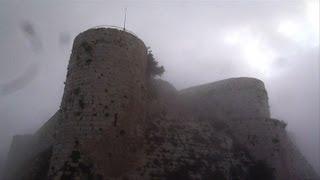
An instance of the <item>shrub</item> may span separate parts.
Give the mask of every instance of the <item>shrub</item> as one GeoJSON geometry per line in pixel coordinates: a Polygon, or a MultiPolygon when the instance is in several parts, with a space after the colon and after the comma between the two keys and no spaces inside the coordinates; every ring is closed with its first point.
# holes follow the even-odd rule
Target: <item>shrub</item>
{"type": "Polygon", "coordinates": [[[150,77],[161,76],[165,71],[164,67],[163,66],[159,66],[157,61],[155,59],[152,53],[152,52],[148,46],[147,59],[147,72],[146,70],[148,77],[150,77]]]}
{"type": "Polygon", "coordinates": [[[287,125],[287,122],[286,122],[282,120],[280,120],[280,126],[285,129],[287,125]]]}

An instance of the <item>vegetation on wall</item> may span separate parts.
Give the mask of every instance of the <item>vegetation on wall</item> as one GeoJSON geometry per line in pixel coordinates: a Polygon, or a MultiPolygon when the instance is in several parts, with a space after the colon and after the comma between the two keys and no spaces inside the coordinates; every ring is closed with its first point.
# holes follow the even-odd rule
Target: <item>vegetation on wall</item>
{"type": "Polygon", "coordinates": [[[285,121],[281,120],[274,119],[270,119],[276,127],[277,126],[278,126],[284,129],[286,128],[287,124],[285,121]]]}
{"type": "Polygon", "coordinates": [[[152,77],[152,78],[156,76],[161,76],[165,71],[164,67],[163,66],[159,66],[157,61],[155,59],[153,55],[151,49],[150,51],[150,47],[148,47],[147,58],[147,70],[146,70],[148,77],[152,77]]]}
{"type": "Polygon", "coordinates": [[[272,142],[275,144],[279,143],[280,141],[278,137],[274,137],[273,139],[272,137],[272,142]]]}

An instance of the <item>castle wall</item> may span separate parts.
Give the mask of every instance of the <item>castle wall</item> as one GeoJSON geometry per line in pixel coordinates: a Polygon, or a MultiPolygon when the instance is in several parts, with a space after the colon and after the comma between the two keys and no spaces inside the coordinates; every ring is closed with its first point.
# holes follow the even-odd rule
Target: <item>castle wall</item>
{"type": "Polygon", "coordinates": [[[270,115],[268,103],[268,97],[262,81],[252,78],[232,78],[197,87],[182,90],[180,94],[187,100],[186,104],[190,104],[188,101],[196,105],[192,109],[200,115],[200,118],[206,119],[208,123],[214,126],[222,124],[230,128],[230,133],[234,136],[238,143],[245,147],[256,160],[266,160],[278,153],[279,149],[277,146],[281,133],[281,126],[277,124],[277,121],[270,119],[270,115]]]}
{"type": "Polygon", "coordinates": [[[24,168],[26,163],[32,156],[32,149],[33,139],[32,135],[15,135],[12,140],[11,146],[8,155],[5,169],[4,174],[4,179],[16,180],[21,179],[22,173],[26,171],[22,168],[24,168]]]}
{"type": "Polygon", "coordinates": [[[229,130],[229,134],[235,139],[237,143],[244,147],[255,160],[261,160],[266,162],[275,169],[275,175],[276,179],[302,179],[308,177],[312,177],[308,179],[318,179],[311,167],[301,154],[291,142],[286,133],[285,128],[285,123],[275,119],[270,118],[268,101],[268,97],[262,81],[251,78],[234,78],[213,83],[186,89],[180,92],[180,96],[185,100],[185,104],[189,105],[189,109],[195,113],[210,126],[216,129],[223,126],[227,126],[229,130]]]}
{"type": "Polygon", "coordinates": [[[35,142],[34,148],[35,150],[34,154],[47,150],[47,149],[52,147],[56,142],[56,128],[57,124],[61,121],[61,112],[59,109],[40,129],[33,134],[33,138],[35,142]]]}
{"type": "Polygon", "coordinates": [[[263,82],[257,79],[251,78],[233,78],[212,83],[189,88],[180,91],[180,95],[187,100],[196,102],[200,104],[201,108],[194,110],[199,111],[205,114],[209,111],[211,115],[213,114],[217,117],[232,119],[247,118],[266,118],[270,117],[270,112],[268,102],[268,97],[263,82]]]}
{"type": "Polygon", "coordinates": [[[138,168],[137,174],[129,175],[130,179],[229,179],[235,179],[235,177],[243,179],[248,175],[245,163],[253,163],[241,150],[233,149],[233,140],[221,131],[216,131],[206,124],[200,122],[198,117],[187,109],[181,107],[181,103],[177,95],[178,91],[173,86],[167,82],[162,80],[153,80],[152,84],[152,88],[154,96],[150,100],[148,104],[147,114],[148,121],[146,122],[147,126],[145,142],[145,162],[138,168]]]}
{"type": "Polygon", "coordinates": [[[34,173],[31,167],[31,165],[35,159],[39,158],[38,155],[42,153],[51,149],[55,141],[55,127],[56,123],[60,121],[60,111],[57,111],[36,133],[28,135],[18,135],[14,136],[12,142],[6,163],[6,168],[4,174],[4,179],[13,180],[17,179],[18,180],[23,179],[30,174],[34,173]]]}
{"type": "Polygon", "coordinates": [[[87,160],[94,163],[94,172],[100,176],[116,176],[130,170],[130,167],[138,161],[142,142],[143,124],[145,116],[145,99],[146,77],[147,50],[143,42],[133,35],[120,30],[99,28],[87,30],[76,37],[74,43],[70,59],[65,89],[61,106],[62,120],[57,128],[57,136],[59,144],[56,144],[53,150],[53,155],[51,159],[51,175],[59,177],[66,175],[66,166],[70,166],[71,162],[80,164],[80,160],[87,160]],[[72,159],[73,152],[77,154],[78,159],[72,159]]]}

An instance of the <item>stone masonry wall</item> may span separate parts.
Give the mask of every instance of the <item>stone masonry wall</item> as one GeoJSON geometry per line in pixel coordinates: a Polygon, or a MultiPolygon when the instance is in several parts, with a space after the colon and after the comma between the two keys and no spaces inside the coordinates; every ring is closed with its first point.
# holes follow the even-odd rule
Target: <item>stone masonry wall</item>
{"type": "Polygon", "coordinates": [[[14,136],[6,164],[6,168],[3,179],[10,180],[31,179],[25,177],[30,177],[30,175],[38,173],[35,170],[38,165],[32,166],[32,165],[36,159],[43,158],[38,156],[39,154],[50,151],[55,141],[55,127],[56,123],[60,120],[60,111],[57,111],[36,133],[28,135],[18,135],[14,136]]]}
{"type": "Polygon", "coordinates": [[[61,105],[62,119],[57,128],[57,138],[59,143],[54,146],[50,169],[50,176],[57,178],[66,178],[75,176],[74,172],[70,171],[70,168],[76,169],[81,172],[80,177],[95,176],[99,177],[110,176],[116,176],[119,174],[124,174],[140,159],[141,153],[140,147],[142,142],[143,130],[143,122],[145,118],[145,96],[146,80],[145,73],[147,58],[147,50],[143,42],[133,35],[120,30],[99,28],[100,29],[90,29],[78,35],[75,40],[68,68],[67,80],[61,105]]]}
{"type": "Polygon", "coordinates": [[[30,159],[32,150],[32,146],[33,140],[32,135],[15,135],[13,138],[7,160],[3,179],[16,180],[21,179],[22,174],[24,171],[23,167],[24,169],[26,162],[30,159]]]}
{"type": "Polygon", "coordinates": [[[229,128],[229,135],[245,148],[254,159],[258,161],[261,160],[267,162],[271,167],[275,169],[275,175],[276,179],[302,179],[306,177],[313,177],[309,179],[317,179],[311,167],[299,152],[295,148],[286,134],[284,123],[278,120],[270,118],[267,92],[262,81],[252,78],[234,78],[203,85],[190,88],[181,91],[180,96],[188,106],[189,110],[197,114],[210,126],[210,124],[217,129],[224,127],[229,128]],[[303,168],[303,170],[297,170],[303,168]]]}
{"type": "Polygon", "coordinates": [[[210,114],[213,114],[217,117],[228,118],[228,119],[260,117],[264,118],[266,117],[270,117],[270,114],[268,102],[268,98],[263,82],[257,79],[251,78],[233,78],[194,87],[189,88],[179,91],[180,95],[184,97],[188,100],[192,100],[193,99],[200,102],[202,101],[202,107],[201,112],[206,114],[209,107],[210,111],[210,114]]]}

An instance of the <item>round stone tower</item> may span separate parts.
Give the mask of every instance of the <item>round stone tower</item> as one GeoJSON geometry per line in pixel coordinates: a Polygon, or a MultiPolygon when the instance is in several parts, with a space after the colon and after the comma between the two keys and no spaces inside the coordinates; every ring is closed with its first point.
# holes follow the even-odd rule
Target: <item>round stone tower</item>
{"type": "Polygon", "coordinates": [[[134,164],[139,162],[142,149],[143,123],[145,117],[146,71],[147,57],[147,49],[143,42],[133,34],[120,30],[108,28],[100,28],[96,29],[90,29],[80,34],[75,38],[68,68],[67,78],[61,106],[62,117],[56,131],[57,144],[53,148],[53,155],[51,159],[50,170],[50,175],[57,178],[66,177],[82,177],[97,176],[97,178],[106,177],[117,177],[124,174],[131,169],[134,164]]]}

